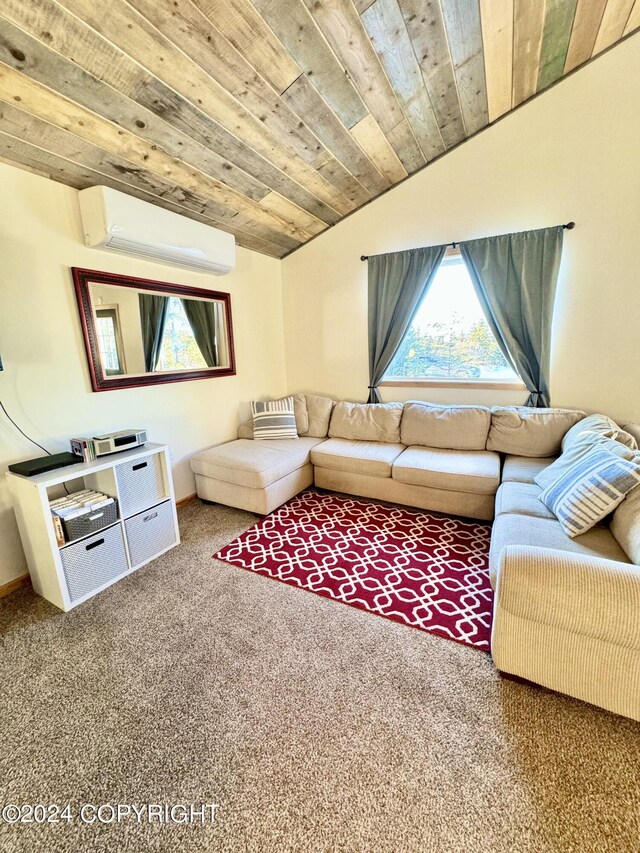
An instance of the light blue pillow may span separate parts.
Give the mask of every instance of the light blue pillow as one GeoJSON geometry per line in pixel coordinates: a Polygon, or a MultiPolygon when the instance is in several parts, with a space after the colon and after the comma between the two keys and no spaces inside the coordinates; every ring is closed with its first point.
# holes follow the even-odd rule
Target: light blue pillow
{"type": "Polygon", "coordinates": [[[640,454],[616,440],[607,437],[597,432],[586,431],[574,438],[558,459],[538,473],[534,478],[534,482],[543,489],[548,488],[571,468],[596,449],[607,450],[615,455],[629,460],[640,459],[640,454]]]}
{"type": "Polygon", "coordinates": [[[540,494],[539,499],[554,513],[567,535],[572,538],[586,532],[618,506],[629,492],[640,484],[640,461],[624,459],[608,451],[597,448],[570,468],[540,494]]]}

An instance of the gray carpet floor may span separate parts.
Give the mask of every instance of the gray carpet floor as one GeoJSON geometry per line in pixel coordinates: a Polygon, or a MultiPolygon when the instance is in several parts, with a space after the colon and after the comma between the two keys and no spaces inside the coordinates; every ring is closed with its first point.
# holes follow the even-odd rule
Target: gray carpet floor
{"type": "Polygon", "coordinates": [[[349,851],[473,853],[497,851],[555,851],[637,853],[640,849],[640,725],[564,696],[500,679],[486,654],[212,560],[213,553],[257,520],[249,513],[192,502],[179,512],[183,545],[66,615],[25,589],[0,601],[0,799],[5,803],[71,803],[73,822],[44,825],[0,825],[0,851],[13,851],[349,851]],[[204,803],[220,804],[214,824],[82,824],[77,816],[82,803],[204,803]]]}

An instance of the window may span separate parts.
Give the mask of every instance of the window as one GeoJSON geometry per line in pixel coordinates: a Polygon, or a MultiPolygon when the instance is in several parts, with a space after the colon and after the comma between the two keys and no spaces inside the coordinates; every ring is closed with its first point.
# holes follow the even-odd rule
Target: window
{"type": "Polygon", "coordinates": [[[103,307],[96,310],[96,328],[103,367],[105,375],[119,375],[125,372],[124,360],[122,354],[122,345],[120,337],[117,308],[112,307],[103,307]]]}
{"type": "Polygon", "coordinates": [[[487,322],[463,259],[457,256],[444,259],[405,336],[385,375],[384,380],[431,379],[438,380],[492,382],[521,382],[507,362],[487,322]]]}
{"type": "Polygon", "coordinates": [[[185,312],[181,298],[169,297],[169,304],[159,360],[156,370],[207,369],[207,364],[197,344],[190,324],[185,312]]]}

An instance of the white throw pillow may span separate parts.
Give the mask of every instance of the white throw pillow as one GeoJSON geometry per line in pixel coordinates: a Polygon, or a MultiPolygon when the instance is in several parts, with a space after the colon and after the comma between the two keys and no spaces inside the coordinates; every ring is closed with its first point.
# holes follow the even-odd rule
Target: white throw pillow
{"type": "Polygon", "coordinates": [[[640,484],[640,462],[627,460],[606,450],[596,448],[568,470],[555,482],[540,494],[539,499],[554,513],[567,535],[572,538],[586,532],[612,511],[624,500],[625,496],[640,484]]]}
{"type": "Polygon", "coordinates": [[[576,440],[585,432],[597,433],[603,437],[609,438],[617,441],[633,450],[637,449],[638,445],[634,437],[625,431],[608,416],[601,414],[591,414],[569,429],[562,440],[562,448],[563,452],[569,449],[576,440]]]}
{"type": "Polygon", "coordinates": [[[287,397],[279,400],[263,402],[255,401],[251,402],[251,408],[253,420],[253,438],[257,440],[294,439],[298,438],[296,423],[293,397],[287,397]]]}

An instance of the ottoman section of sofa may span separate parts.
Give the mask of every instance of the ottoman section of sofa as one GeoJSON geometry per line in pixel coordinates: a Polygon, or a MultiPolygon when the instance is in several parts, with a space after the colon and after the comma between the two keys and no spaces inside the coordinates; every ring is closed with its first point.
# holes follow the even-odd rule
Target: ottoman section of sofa
{"type": "Polygon", "coordinates": [[[191,467],[196,476],[197,494],[203,499],[236,507],[260,514],[267,514],[313,482],[313,471],[310,462],[310,450],[324,440],[315,438],[299,438],[264,441],[241,439],[216,446],[194,456],[191,460],[191,467]]]}

